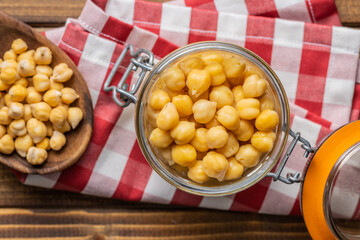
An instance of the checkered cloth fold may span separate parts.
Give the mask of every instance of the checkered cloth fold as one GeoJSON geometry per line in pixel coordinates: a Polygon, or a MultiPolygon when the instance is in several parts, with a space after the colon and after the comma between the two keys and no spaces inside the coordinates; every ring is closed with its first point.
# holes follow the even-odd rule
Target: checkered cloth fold
{"type": "MultiPolygon", "coordinates": [[[[299,132],[314,145],[336,128],[352,120],[358,119],[360,104],[360,86],[355,84],[358,71],[360,36],[360,31],[337,26],[340,24],[334,0],[241,0],[237,1],[223,0],[177,0],[164,3],[156,3],[137,0],[88,0],[79,19],[68,19],[65,27],[46,32],[46,36],[57,44],[72,58],[86,80],[92,97],[94,110],[94,133],[88,148],[82,158],[75,164],[62,172],[46,175],[18,175],[19,179],[25,184],[126,200],[187,205],[228,210],[257,212],[262,213],[300,215],[299,194],[300,184],[287,185],[280,182],[273,182],[271,178],[265,178],[251,188],[233,195],[222,197],[202,197],[189,194],[177,189],[166,182],[153,171],[144,158],[137,143],[133,120],[134,104],[122,109],[114,103],[110,93],[105,93],[102,88],[105,79],[126,44],[131,44],[138,48],[150,49],[158,60],[180,46],[197,41],[216,40],[233,43],[247,48],[255,52],[271,65],[283,83],[291,105],[291,129],[299,132]]],[[[306,162],[301,148],[297,146],[285,168],[285,172],[302,171],[306,162]]],[[[348,207],[349,211],[338,213],[346,217],[359,217],[359,193],[351,198],[348,207]]],[[[120,67],[113,82],[118,82],[125,69],[125,65],[120,67]]],[[[135,82],[137,77],[133,76],[128,82],[135,82]]],[[[340,191],[343,197],[348,197],[346,192],[340,191]]]]}

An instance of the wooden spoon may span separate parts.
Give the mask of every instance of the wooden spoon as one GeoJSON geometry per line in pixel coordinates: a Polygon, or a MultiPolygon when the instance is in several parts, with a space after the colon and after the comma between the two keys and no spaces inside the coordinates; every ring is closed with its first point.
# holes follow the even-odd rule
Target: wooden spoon
{"type": "Polygon", "coordinates": [[[70,166],[76,162],[84,152],[90,140],[92,134],[93,118],[93,113],[91,97],[87,85],[82,76],[72,61],[62,50],[31,27],[15,19],[0,11],[0,56],[2,57],[5,51],[10,50],[12,41],[18,38],[22,38],[27,44],[30,49],[35,49],[40,46],[45,46],[49,47],[53,54],[53,59],[50,66],[53,67],[60,63],[65,63],[73,70],[74,74],[72,78],[64,85],[75,89],[80,98],[74,102],[71,106],[76,106],[82,109],[84,114],[84,118],[76,129],[66,133],[66,145],[58,152],[52,150],[48,152],[48,158],[44,164],[39,166],[33,166],[27,162],[24,158],[20,157],[15,151],[10,155],[0,154],[0,162],[20,172],[34,174],[46,174],[60,171],[70,166]]]}

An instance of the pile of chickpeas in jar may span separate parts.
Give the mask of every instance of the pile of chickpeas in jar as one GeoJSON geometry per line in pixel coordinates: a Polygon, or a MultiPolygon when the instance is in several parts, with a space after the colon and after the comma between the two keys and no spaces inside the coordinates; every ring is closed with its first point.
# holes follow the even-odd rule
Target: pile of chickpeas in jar
{"type": "Polygon", "coordinates": [[[212,179],[220,182],[240,178],[245,170],[256,166],[264,155],[272,149],[276,136],[275,131],[279,122],[279,117],[275,109],[275,105],[267,82],[259,71],[240,57],[230,53],[219,51],[205,51],[188,56],[173,64],[162,73],[151,93],[147,103],[147,119],[149,134],[149,141],[157,155],[165,159],[175,170],[187,175],[189,179],[198,183],[204,183],[212,179]]]}

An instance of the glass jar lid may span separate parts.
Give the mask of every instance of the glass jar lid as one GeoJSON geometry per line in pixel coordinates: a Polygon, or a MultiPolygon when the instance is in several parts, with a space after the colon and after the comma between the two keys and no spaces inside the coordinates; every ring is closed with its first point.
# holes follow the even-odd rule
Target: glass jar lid
{"type": "Polygon", "coordinates": [[[360,135],[355,133],[360,133],[360,121],[355,121],[340,128],[327,137],[319,147],[307,167],[302,186],[301,197],[301,202],[303,215],[305,222],[310,234],[313,239],[360,239],[360,145],[360,135]]]}
{"type": "Polygon", "coordinates": [[[326,222],[335,236],[340,239],[360,239],[360,142],[358,142],[347,150],[339,159],[332,169],[328,178],[324,193],[324,210],[326,222]]]}

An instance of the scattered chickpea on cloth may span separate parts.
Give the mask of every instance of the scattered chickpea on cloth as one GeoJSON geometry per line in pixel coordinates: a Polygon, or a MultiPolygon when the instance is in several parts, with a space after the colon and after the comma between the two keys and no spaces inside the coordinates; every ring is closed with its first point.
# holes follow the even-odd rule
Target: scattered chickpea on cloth
{"type": "Polygon", "coordinates": [[[149,140],[156,152],[166,160],[176,170],[187,174],[188,178],[198,183],[204,183],[212,179],[221,182],[225,180],[232,180],[240,178],[245,170],[256,166],[264,153],[271,151],[276,137],[275,131],[279,122],[279,117],[275,109],[274,100],[268,90],[268,84],[260,72],[244,60],[232,54],[219,51],[212,51],[189,56],[168,68],[160,77],[149,97],[147,111],[149,131],[149,140]]]}
{"type": "Polygon", "coordinates": [[[5,52],[2,59],[0,59],[0,152],[4,154],[10,154],[15,150],[19,155],[27,160],[31,165],[40,165],[47,159],[48,155],[47,151],[51,150],[60,151],[66,143],[65,133],[77,127],[83,118],[83,113],[81,109],[77,107],[70,107],[71,104],[79,98],[75,90],[64,86],[64,83],[71,79],[73,72],[65,63],[61,63],[52,68],[48,65],[52,63],[52,51],[46,46],[39,47],[35,50],[28,50],[28,45],[20,38],[13,41],[11,49],[5,52]]]}

